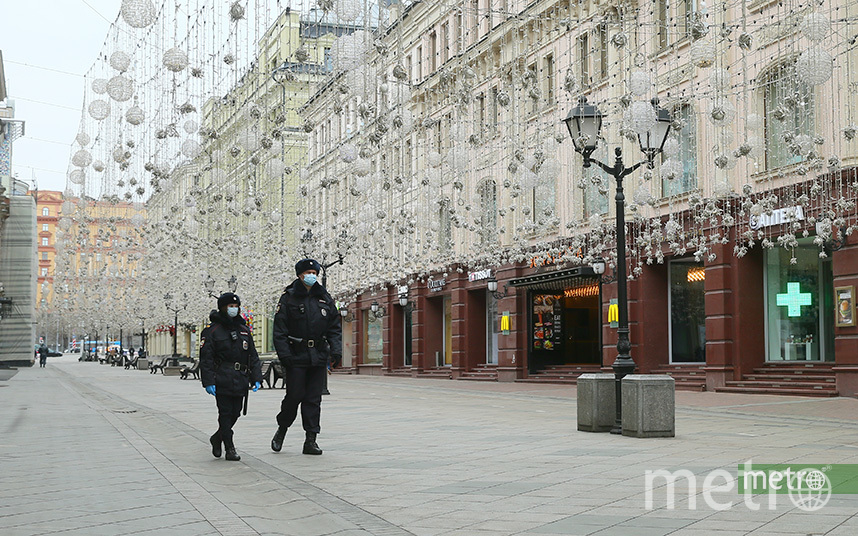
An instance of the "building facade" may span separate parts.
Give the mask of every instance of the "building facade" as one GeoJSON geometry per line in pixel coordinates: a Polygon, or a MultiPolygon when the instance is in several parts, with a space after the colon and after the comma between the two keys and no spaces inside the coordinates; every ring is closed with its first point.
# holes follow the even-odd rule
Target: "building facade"
{"type": "Polygon", "coordinates": [[[616,356],[616,330],[611,327],[615,272],[614,179],[596,166],[584,167],[561,123],[582,96],[604,113],[600,147],[592,156],[611,166],[614,148],[621,148],[628,166],[644,159],[636,140],[648,131],[653,99],[673,117],[672,131],[652,170],[643,168],[627,179],[625,200],[632,354],[641,373],[668,371],[689,389],[853,396],[858,390],[858,349],[855,345],[856,210],[854,129],[846,118],[855,107],[854,96],[841,90],[854,82],[855,48],[844,49],[836,70],[825,55],[844,46],[831,31],[831,13],[807,8],[789,12],[764,2],[707,11],[694,3],[657,2],[655,10],[630,13],[623,4],[596,2],[478,2],[404,5],[384,32],[368,38],[360,66],[347,65],[312,97],[302,112],[312,125],[304,202],[305,226],[319,230],[328,246],[319,256],[339,254],[338,240],[349,244],[343,269],[333,272],[329,287],[344,302],[354,369],[361,373],[425,375],[510,381],[571,379],[583,371],[608,369],[616,356]],[[761,24],[772,17],[777,21],[751,37],[738,23],[761,24]],[[596,276],[589,264],[604,257],[611,268],[606,277],[596,276]],[[499,291],[487,291],[489,277],[498,280],[499,291]]]}

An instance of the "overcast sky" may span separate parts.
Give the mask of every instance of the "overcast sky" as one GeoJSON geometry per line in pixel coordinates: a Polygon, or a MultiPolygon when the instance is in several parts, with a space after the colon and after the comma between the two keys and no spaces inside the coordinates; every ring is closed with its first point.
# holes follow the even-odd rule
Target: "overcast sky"
{"type": "Polygon", "coordinates": [[[112,22],[119,12],[121,0],[2,0],[0,40],[9,98],[15,101],[15,117],[26,121],[26,136],[13,142],[13,172],[31,184],[34,175],[41,190],[64,190],[71,148],[80,123],[85,80],[83,76],[95,61],[112,22]]]}

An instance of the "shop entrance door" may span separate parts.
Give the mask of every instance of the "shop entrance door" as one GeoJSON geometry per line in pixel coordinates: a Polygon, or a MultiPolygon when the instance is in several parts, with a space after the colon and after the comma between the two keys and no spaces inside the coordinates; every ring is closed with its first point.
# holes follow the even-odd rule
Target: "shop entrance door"
{"type": "Polygon", "coordinates": [[[487,337],[486,346],[486,364],[498,365],[498,344],[499,326],[497,306],[497,301],[491,293],[486,290],[486,333],[487,337]]]}
{"type": "Polygon", "coordinates": [[[408,367],[412,366],[412,309],[410,304],[404,308],[403,337],[404,345],[404,354],[403,358],[404,366],[408,367]]]}
{"type": "Polygon", "coordinates": [[[601,310],[599,286],[596,282],[592,287],[581,287],[569,290],[563,300],[563,316],[564,364],[601,364],[601,333],[600,314],[601,310]]]}

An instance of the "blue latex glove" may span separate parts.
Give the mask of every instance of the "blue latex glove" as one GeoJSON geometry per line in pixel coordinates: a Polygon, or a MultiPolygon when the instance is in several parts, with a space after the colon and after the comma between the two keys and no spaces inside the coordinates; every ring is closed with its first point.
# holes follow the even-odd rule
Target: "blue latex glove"
{"type": "Polygon", "coordinates": [[[214,396],[216,396],[216,386],[214,385],[210,385],[205,387],[206,392],[214,396]]]}
{"type": "Polygon", "coordinates": [[[260,387],[261,387],[261,383],[256,381],[252,389],[253,392],[257,392],[260,387]]]}

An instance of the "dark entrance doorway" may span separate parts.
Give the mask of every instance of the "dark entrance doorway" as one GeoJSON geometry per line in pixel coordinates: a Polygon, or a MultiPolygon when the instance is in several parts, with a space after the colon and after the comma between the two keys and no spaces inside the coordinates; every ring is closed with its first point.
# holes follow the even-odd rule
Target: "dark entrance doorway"
{"type": "Polygon", "coordinates": [[[556,291],[545,291],[535,290],[530,293],[530,338],[529,371],[535,372],[550,366],[593,364],[597,365],[601,363],[601,332],[600,325],[601,311],[600,288],[598,281],[575,281],[576,286],[563,290],[561,294],[556,291]]]}

